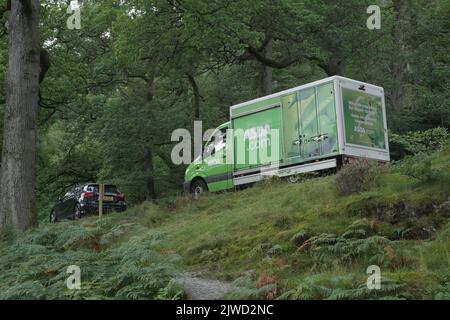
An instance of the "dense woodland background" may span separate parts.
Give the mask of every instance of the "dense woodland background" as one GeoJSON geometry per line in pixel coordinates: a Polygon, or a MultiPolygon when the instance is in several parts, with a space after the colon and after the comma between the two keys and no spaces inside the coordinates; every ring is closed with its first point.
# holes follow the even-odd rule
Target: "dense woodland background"
{"type": "MultiPolygon", "coordinates": [[[[105,181],[118,184],[132,204],[180,192],[185,167],[173,165],[170,159],[172,131],[178,128],[192,128],[194,120],[202,120],[205,129],[214,127],[226,121],[230,105],[336,74],[385,87],[389,128],[396,133],[428,129],[439,126],[448,128],[450,123],[450,0],[394,0],[390,1],[356,0],[257,0],[181,0],[128,0],[84,0],[81,7],[81,30],[69,30],[66,25],[68,1],[41,0],[41,45],[49,52],[51,66],[41,87],[39,106],[37,190],[39,216],[46,219],[53,202],[70,187],[80,182],[105,181]],[[366,27],[367,7],[375,3],[381,6],[381,30],[370,30],[366,27]]],[[[6,12],[0,25],[0,87],[4,87],[8,58],[8,35],[5,23],[8,17],[6,12]]],[[[0,115],[3,119],[5,92],[0,90],[0,115]]],[[[0,135],[4,127],[0,122],[0,135]]]]}

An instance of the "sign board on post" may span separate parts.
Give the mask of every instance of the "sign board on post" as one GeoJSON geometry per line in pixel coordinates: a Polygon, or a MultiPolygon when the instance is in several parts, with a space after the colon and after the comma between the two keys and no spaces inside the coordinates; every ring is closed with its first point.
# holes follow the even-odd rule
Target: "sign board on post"
{"type": "Polygon", "coordinates": [[[103,214],[103,207],[104,189],[104,184],[99,184],[99,201],[98,199],[99,207],[99,218],[101,218],[103,214]]]}

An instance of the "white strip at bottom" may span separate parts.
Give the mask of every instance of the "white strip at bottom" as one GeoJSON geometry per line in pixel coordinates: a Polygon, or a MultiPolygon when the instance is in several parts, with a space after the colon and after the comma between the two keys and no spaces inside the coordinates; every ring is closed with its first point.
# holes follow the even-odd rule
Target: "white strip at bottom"
{"type": "Polygon", "coordinates": [[[234,177],[234,186],[242,185],[259,181],[267,177],[273,176],[284,177],[297,174],[328,169],[337,167],[336,158],[327,160],[305,164],[287,168],[280,169],[268,167],[262,167],[259,173],[249,175],[240,177],[234,177]]]}

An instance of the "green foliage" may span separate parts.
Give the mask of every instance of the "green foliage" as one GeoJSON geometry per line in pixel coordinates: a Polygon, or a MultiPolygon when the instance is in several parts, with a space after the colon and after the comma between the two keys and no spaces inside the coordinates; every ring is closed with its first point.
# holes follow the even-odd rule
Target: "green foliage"
{"type": "Polygon", "coordinates": [[[443,147],[446,142],[448,137],[448,133],[446,128],[439,127],[423,131],[410,132],[403,134],[398,134],[391,132],[389,135],[389,140],[391,148],[402,149],[396,151],[400,153],[402,152],[409,155],[413,155],[421,153],[428,153],[442,150],[443,147]]]}
{"type": "Polygon", "coordinates": [[[161,300],[171,300],[186,299],[187,297],[183,287],[178,284],[174,279],[173,279],[169,281],[168,285],[163,288],[159,290],[158,297],[157,295],[156,299],[161,300]]]}
{"type": "MultiPolygon", "coordinates": [[[[52,225],[44,224],[38,229],[21,234],[11,230],[0,232],[0,298],[11,299],[176,299],[185,298],[184,290],[174,280],[182,270],[207,270],[208,277],[234,281],[232,291],[227,294],[228,299],[443,299],[448,298],[449,268],[449,251],[448,198],[447,181],[438,179],[420,185],[412,178],[387,170],[380,172],[380,183],[367,192],[343,196],[336,192],[334,176],[319,177],[296,184],[277,182],[236,192],[206,195],[197,200],[187,197],[169,197],[156,203],[146,202],[123,213],[114,213],[99,220],[95,217],[52,225]],[[65,271],[69,265],[79,265],[81,269],[82,290],[68,291],[65,284],[68,275],[65,271]],[[367,266],[378,264],[382,272],[382,290],[367,290],[367,266]],[[434,229],[427,237],[417,236],[425,227],[434,229]],[[395,220],[381,219],[391,211],[396,216],[395,220]]],[[[448,169],[448,146],[432,160],[433,167],[448,169]]]]}
{"type": "MultiPolygon", "coordinates": [[[[48,220],[49,209],[58,197],[74,184],[100,180],[118,184],[132,205],[157,198],[165,199],[136,206],[122,220],[84,221],[43,227],[22,235],[10,230],[0,232],[0,298],[66,298],[87,299],[144,298],[167,299],[183,297],[182,292],[173,280],[179,261],[174,252],[180,252],[189,268],[207,267],[218,276],[236,278],[249,269],[270,269],[286,282],[257,286],[255,277],[245,280],[234,297],[266,298],[276,296],[281,285],[288,289],[302,288],[286,296],[292,298],[424,298],[448,298],[448,251],[448,233],[441,232],[443,215],[431,216],[432,209],[448,199],[449,150],[435,158],[431,153],[441,149],[446,140],[450,114],[450,43],[444,30],[449,30],[450,3],[446,0],[398,2],[400,6],[383,5],[382,29],[374,31],[366,29],[366,8],[373,3],[369,0],[308,1],[252,1],[188,0],[181,2],[160,0],[120,1],[83,1],[81,30],[66,30],[66,7],[51,0],[41,1],[41,38],[51,57],[51,68],[41,87],[37,176],[38,206],[42,220],[48,220]],[[264,47],[272,37],[273,90],[278,91],[336,74],[376,84],[385,88],[390,141],[393,159],[418,154],[395,165],[392,172],[378,172],[368,164],[359,163],[344,169],[336,177],[319,177],[291,186],[278,181],[264,181],[257,186],[240,192],[206,196],[196,202],[177,195],[181,189],[184,166],[174,166],[170,159],[172,130],[179,128],[191,129],[194,118],[203,119],[203,129],[214,127],[228,119],[228,106],[257,97],[264,47]],[[380,294],[366,293],[360,272],[371,259],[384,263],[395,273],[380,294]],[[68,262],[82,265],[83,291],[68,292],[64,286],[68,262]],[[438,229],[428,241],[417,240],[415,228],[426,218],[431,219],[422,225],[438,229]],[[334,267],[343,274],[312,275],[320,267],[334,267]],[[413,227],[404,225],[404,216],[420,220],[413,227]],[[432,276],[421,278],[418,268],[426,269],[432,276]],[[297,251],[307,241],[313,250],[297,251]],[[402,275],[400,268],[415,272],[402,275]],[[354,221],[356,215],[370,218],[354,221]],[[375,223],[371,217],[378,217],[383,222],[375,223]],[[410,279],[424,280],[415,285],[410,279]],[[299,285],[295,277],[305,278],[299,285]],[[423,132],[398,133],[429,129],[423,132]]],[[[0,84],[3,88],[7,65],[8,37],[0,22],[0,84]]],[[[2,118],[5,99],[3,89],[0,93],[0,114],[2,118]]]]}
{"type": "Polygon", "coordinates": [[[329,274],[318,274],[308,277],[301,281],[295,289],[286,292],[278,299],[293,299],[300,300],[317,299],[344,300],[379,299],[412,299],[415,297],[404,290],[406,285],[394,280],[387,278],[382,278],[380,290],[370,290],[368,289],[363,277],[357,274],[351,274],[340,276],[329,274]]]}
{"type": "MultiPolygon", "coordinates": [[[[353,299],[448,299],[448,294],[450,257],[449,256],[449,226],[447,225],[439,233],[434,241],[424,243],[420,246],[416,246],[416,255],[420,256],[420,260],[413,263],[414,258],[407,258],[406,254],[413,255],[413,253],[403,250],[404,246],[381,237],[370,236],[364,239],[348,239],[347,232],[341,237],[325,234],[312,238],[304,248],[316,259],[322,269],[332,263],[331,269],[321,273],[308,274],[295,284],[295,288],[285,291],[277,299],[330,299],[334,300],[353,299]],[[376,290],[369,290],[366,285],[367,277],[362,271],[365,267],[358,268],[362,272],[356,273],[349,268],[347,273],[342,274],[342,265],[349,264],[353,266],[368,266],[374,264],[380,266],[382,271],[381,288],[376,290]],[[406,271],[409,266],[415,266],[414,271],[406,271]],[[356,258],[365,263],[355,264],[356,258]]],[[[373,231],[373,224],[364,219],[353,222],[346,230],[353,230],[361,225],[373,231]]]]}
{"type": "Polygon", "coordinates": [[[450,224],[447,224],[436,236],[433,242],[426,243],[420,252],[420,260],[426,269],[432,271],[440,271],[450,276],[450,245],[449,241],[450,237],[450,224]]]}
{"type": "Polygon", "coordinates": [[[394,170],[399,173],[405,175],[415,178],[422,182],[426,182],[436,178],[439,176],[439,170],[432,168],[432,160],[437,156],[434,154],[419,153],[414,156],[405,158],[394,166],[394,170]]]}
{"type": "MultiPolygon", "coordinates": [[[[84,0],[82,6],[82,30],[66,30],[66,7],[49,0],[42,1],[41,20],[42,40],[51,57],[51,67],[41,87],[39,126],[38,205],[41,219],[46,219],[55,200],[74,184],[100,180],[118,184],[131,204],[179,193],[185,167],[173,165],[169,157],[174,143],[169,140],[174,129],[183,128],[192,129],[193,118],[201,118],[204,129],[214,127],[228,119],[228,106],[257,97],[263,63],[273,66],[273,92],[337,74],[384,86],[393,144],[406,142],[394,133],[440,126],[448,128],[449,80],[448,40],[439,30],[447,30],[449,6],[445,0],[434,0],[430,6],[415,0],[407,5],[383,7],[383,27],[375,32],[366,28],[366,8],[372,3],[368,0],[310,1],[215,1],[191,0],[175,3],[164,1],[104,1],[84,0]],[[260,58],[271,38],[273,53],[268,62],[260,58]]],[[[0,29],[0,84],[4,83],[7,64],[7,35],[0,29]]],[[[407,138],[408,153],[420,150],[407,138]]],[[[4,105],[4,93],[0,91],[0,116],[4,105]]],[[[433,131],[429,140],[440,134],[433,131]]]]}
{"type": "Polygon", "coordinates": [[[309,239],[310,237],[307,231],[302,230],[298,232],[291,237],[291,242],[292,242],[297,246],[302,245],[305,241],[309,239]]]}
{"type": "MultiPolygon", "coordinates": [[[[336,192],[335,177],[319,177],[297,184],[278,182],[246,189],[238,192],[207,196],[192,202],[174,216],[168,218],[159,228],[172,234],[167,243],[168,250],[176,250],[184,256],[189,269],[208,269],[212,277],[236,279],[235,288],[226,297],[238,299],[297,298],[334,299],[434,299],[445,296],[448,268],[447,260],[449,251],[445,225],[448,218],[433,208],[444,207],[448,197],[448,180],[433,180],[423,184],[408,176],[399,175],[395,170],[380,170],[379,181],[369,191],[343,196],[336,192]],[[366,286],[367,275],[366,268],[374,263],[381,267],[383,285],[381,290],[368,290],[366,286]],[[296,296],[292,293],[304,279],[313,279],[317,273],[325,275],[296,296]],[[273,281],[258,281],[264,273],[269,274],[273,281]],[[405,230],[404,237],[397,237],[397,230],[405,230]],[[425,229],[431,231],[425,237],[425,229]]],[[[431,161],[433,166],[448,169],[448,146],[431,161]]]]}
{"type": "Polygon", "coordinates": [[[0,299],[178,299],[184,297],[184,291],[172,281],[178,272],[179,257],[173,254],[165,255],[158,252],[156,247],[164,237],[161,233],[149,230],[137,224],[118,224],[111,216],[100,220],[91,219],[82,223],[62,223],[58,225],[47,225],[18,237],[13,242],[2,240],[0,247],[2,273],[0,277],[0,299]],[[78,265],[81,269],[81,290],[70,291],[66,287],[66,280],[69,276],[66,272],[68,265],[78,265]]]}
{"type": "Polygon", "coordinates": [[[233,287],[231,291],[226,294],[225,298],[233,300],[263,300],[268,298],[276,289],[276,284],[271,283],[263,285],[259,287],[255,287],[255,279],[254,274],[248,273],[236,279],[233,283],[233,287]]]}
{"type": "Polygon", "coordinates": [[[312,237],[302,245],[299,249],[302,252],[308,252],[313,258],[317,267],[322,268],[355,263],[355,261],[362,260],[372,264],[382,265],[386,259],[385,254],[385,248],[388,248],[390,242],[386,238],[378,236],[372,236],[367,238],[359,239],[347,238],[330,234],[320,234],[322,235],[312,237]]]}
{"type": "Polygon", "coordinates": [[[375,234],[377,230],[378,221],[376,220],[369,221],[367,218],[362,218],[364,219],[357,220],[352,223],[346,230],[346,231],[342,236],[342,237],[347,238],[365,238],[369,236],[371,236],[375,234]]]}

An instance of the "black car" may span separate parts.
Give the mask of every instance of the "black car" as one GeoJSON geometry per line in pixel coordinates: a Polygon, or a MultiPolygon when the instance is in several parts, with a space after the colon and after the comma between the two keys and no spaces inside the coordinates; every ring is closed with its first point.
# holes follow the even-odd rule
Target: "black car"
{"type": "MultiPolygon", "coordinates": [[[[57,204],[52,209],[50,215],[50,222],[55,223],[59,220],[66,218],[78,219],[85,215],[98,212],[99,206],[99,184],[93,183],[83,184],[68,191],[63,197],[59,199],[57,204]]],[[[127,208],[125,200],[125,195],[114,185],[110,185],[106,184],[103,199],[103,212],[114,211],[123,211],[127,208]]]]}

